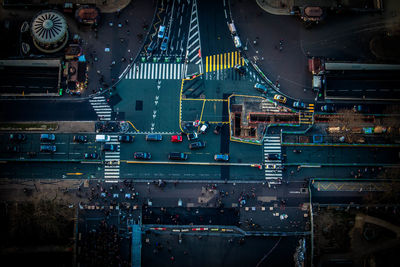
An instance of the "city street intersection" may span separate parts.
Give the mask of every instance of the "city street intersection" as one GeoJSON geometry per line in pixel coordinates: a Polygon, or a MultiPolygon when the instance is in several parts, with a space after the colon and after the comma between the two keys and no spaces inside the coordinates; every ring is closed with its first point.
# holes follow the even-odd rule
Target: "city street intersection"
{"type": "MultiPolygon", "coordinates": [[[[287,16],[258,15],[258,6],[240,1],[155,0],[153,6],[143,0],[106,14],[97,31],[75,28],[83,36],[88,62],[89,88],[80,96],[42,97],[2,97],[0,111],[0,159],[1,199],[5,201],[34,198],[63,199],[80,213],[77,247],[84,248],[80,238],[106,222],[116,226],[133,243],[123,242],[122,257],[134,266],[173,265],[204,266],[208,264],[232,266],[248,264],[260,266],[293,265],[293,256],[307,252],[305,264],[310,266],[314,252],[313,241],[315,208],[332,206],[356,210],[366,206],[366,197],[384,194],[391,190],[392,177],[399,168],[399,142],[385,131],[391,127],[382,127],[381,136],[376,129],[392,115],[384,113],[390,108],[396,109],[398,104],[390,99],[380,102],[325,100],[310,88],[311,76],[306,70],[305,61],[320,53],[335,57],[340,54],[364,58],[365,50],[352,54],[356,40],[343,52],[340,45],[323,45],[330,37],[320,35],[320,30],[306,32],[287,16]],[[332,124],[344,119],[348,110],[365,124],[352,128],[354,135],[332,124]],[[174,152],[186,154],[187,160],[174,160],[170,155],[174,152]],[[203,253],[221,259],[210,261],[199,258],[203,253]],[[291,37],[299,40],[286,39],[286,28],[296,32],[291,37]],[[55,140],[43,140],[41,134],[55,134],[55,140]],[[284,37],[284,50],[278,51],[274,42],[281,42],[284,37]],[[148,155],[149,159],[135,159],[136,152],[148,155]],[[238,253],[254,253],[254,258],[237,256],[238,253]],[[358,104],[368,106],[367,111],[356,111],[358,104]],[[186,262],[186,255],[196,254],[197,248],[201,253],[186,262]],[[202,141],[205,147],[193,148],[195,141],[202,141]],[[20,141],[12,138],[17,132],[24,136],[20,141]],[[168,244],[168,253],[160,247],[161,242],[168,244]],[[88,139],[77,143],[78,134],[88,139]],[[196,134],[199,140],[188,140],[196,134]],[[328,104],[335,108],[328,112],[328,104]],[[307,250],[300,247],[306,242],[307,250]],[[84,130],[80,124],[88,125],[84,130]]],[[[341,42],[342,35],[334,43],[341,42]]]]}

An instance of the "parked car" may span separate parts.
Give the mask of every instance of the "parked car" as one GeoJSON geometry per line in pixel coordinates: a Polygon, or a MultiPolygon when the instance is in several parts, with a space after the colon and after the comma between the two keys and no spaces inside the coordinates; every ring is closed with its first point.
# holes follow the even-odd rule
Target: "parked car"
{"type": "Polygon", "coordinates": [[[262,93],[267,93],[267,87],[259,83],[256,83],[254,86],[255,89],[262,93]]]}
{"type": "Polygon", "coordinates": [[[48,152],[52,153],[56,152],[56,146],[54,145],[41,145],[40,148],[40,152],[48,152]]]}
{"type": "Polygon", "coordinates": [[[88,141],[88,137],[83,135],[76,135],[73,137],[73,141],[75,142],[82,143],[87,143],[88,141]]]}
{"type": "Polygon", "coordinates": [[[165,36],[162,41],[160,49],[162,50],[160,51],[165,51],[167,49],[168,43],[168,38],[169,37],[165,36]]]}
{"type": "Polygon", "coordinates": [[[26,140],[26,136],[23,134],[17,133],[19,134],[10,134],[9,137],[9,141],[12,142],[21,142],[25,140],[26,140]]]}
{"type": "Polygon", "coordinates": [[[171,136],[171,142],[175,143],[182,142],[183,140],[183,139],[182,135],[175,135],[171,136]]]}
{"type": "Polygon", "coordinates": [[[213,134],[218,134],[216,135],[220,134],[220,133],[222,129],[222,123],[221,125],[220,123],[216,125],[213,132],[215,133],[213,134]]]}
{"type": "Polygon", "coordinates": [[[209,126],[208,122],[203,123],[200,127],[199,132],[199,133],[204,134],[206,133],[209,126]]]}
{"type": "Polygon", "coordinates": [[[96,153],[85,153],[84,156],[85,159],[96,159],[98,158],[98,154],[96,153]]]}
{"type": "Polygon", "coordinates": [[[283,96],[278,94],[275,94],[274,96],[274,100],[281,103],[286,103],[287,100],[286,97],[283,96]]]}
{"type": "Polygon", "coordinates": [[[266,154],[267,159],[270,160],[281,160],[281,154],[273,153],[271,154],[266,154]]]}
{"type": "Polygon", "coordinates": [[[151,158],[151,154],[146,152],[135,152],[134,155],[134,159],[139,159],[150,160],[151,158]]]}
{"type": "Polygon", "coordinates": [[[296,100],[293,104],[293,107],[296,108],[301,109],[305,109],[306,107],[306,106],[303,102],[297,101],[296,100]]]}
{"type": "Polygon", "coordinates": [[[146,136],[146,140],[149,141],[162,141],[162,135],[158,134],[149,134],[147,135],[146,136]]]}
{"type": "Polygon", "coordinates": [[[187,160],[188,156],[187,154],[179,152],[170,152],[168,158],[171,160],[187,160]]]}
{"type": "Polygon", "coordinates": [[[17,146],[7,146],[7,152],[16,153],[20,152],[20,148],[17,146]]]}
{"type": "Polygon", "coordinates": [[[227,154],[215,154],[214,156],[214,160],[217,161],[229,161],[229,155],[227,154]]]}
{"type": "Polygon", "coordinates": [[[353,110],[355,111],[353,112],[364,113],[368,113],[369,109],[368,110],[367,106],[363,105],[354,105],[353,110]]]}
{"type": "Polygon", "coordinates": [[[203,141],[198,141],[196,142],[190,143],[189,145],[189,149],[197,149],[204,148],[206,145],[207,144],[203,141]]]}
{"type": "Polygon", "coordinates": [[[55,141],[55,135],[53,134],[41,134],[40,137],[40,141],[47,142],[51,141],[55,141]]]}
{"type": "Polygon", "coordinates": [[[158,38],[163,38],[165,33],[166,27],[164,25],[160,25],[158,33],[158,38]]]}
{"type": "Polygon", "coordinates": [[[118,146],[113,144],[104,144],[102,150],[105,151],[109,151],[113,152],[118,150],[118,146]]]}
{"type": "Polygon", "coordinates": [[[323,106],[321,106],[321,111],[326,112],[334,112],[335,110],[334,106],[332,105],[327,104],[323,106]]]}
{"type": "Polygon", "coordinates": [[[187,134],[187,137],[189,141],[197,140],[198,138],[198,136],[196,132],[192,132],[192,133],[187,134]]]}
{"type": "Polygon", "coordinates": [[[243,66],[239,64],[238,64],[234,66],[234,69],[241,75],[245,75],[246,73],[246,67],[243,66]]]}
{"type": "Polygon", "coordinates": [[[150,53],[155,49],[156,44],[157,43],[153,41],[153,42],[150,43],[147,48],[147,52],[150,53]]]}
{"type": "Polygon", "coordinates": [[[131,143],[133,142],[135,137],[131,135],[121,135],[119,136],[118,137],[118,141],[120,142],[127,143],[131,143]]]}

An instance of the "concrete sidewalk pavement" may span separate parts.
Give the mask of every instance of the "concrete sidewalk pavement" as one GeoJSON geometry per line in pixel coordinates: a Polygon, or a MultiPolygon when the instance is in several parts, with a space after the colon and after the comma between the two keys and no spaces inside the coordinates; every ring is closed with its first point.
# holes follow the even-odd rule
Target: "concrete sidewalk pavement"
{"type": "Polygon", "coordinates": [[[290,10],[294,3],[294,0],[256,0],[257,3],[264,11],[274,15],[290,15],[290,10]]]}

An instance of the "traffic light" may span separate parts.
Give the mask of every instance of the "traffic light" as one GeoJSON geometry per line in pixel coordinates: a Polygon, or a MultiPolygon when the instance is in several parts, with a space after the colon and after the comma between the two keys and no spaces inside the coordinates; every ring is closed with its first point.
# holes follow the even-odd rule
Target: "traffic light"
{"type": "Polygon", "coordinates": [[[63,93],[63,89],[61,87],[59,90],[59,94],[61,97],[63,93]]]}

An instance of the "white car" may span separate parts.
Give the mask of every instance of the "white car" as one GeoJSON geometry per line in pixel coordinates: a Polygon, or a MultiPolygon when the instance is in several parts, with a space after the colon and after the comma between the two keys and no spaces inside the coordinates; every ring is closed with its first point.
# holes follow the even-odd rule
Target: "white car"
{"type": "Polygon", "coordinates": [[[158,38],[163,38],[164,36],[166,27],[162,25],[159,27],[158,36],[158,38]]]}
{"type": "Polygon", "coordinates": [[[234,36],[234,43],[236,48],[240,48],[242,45],[239,37],[238,36],[234,36]]]}

